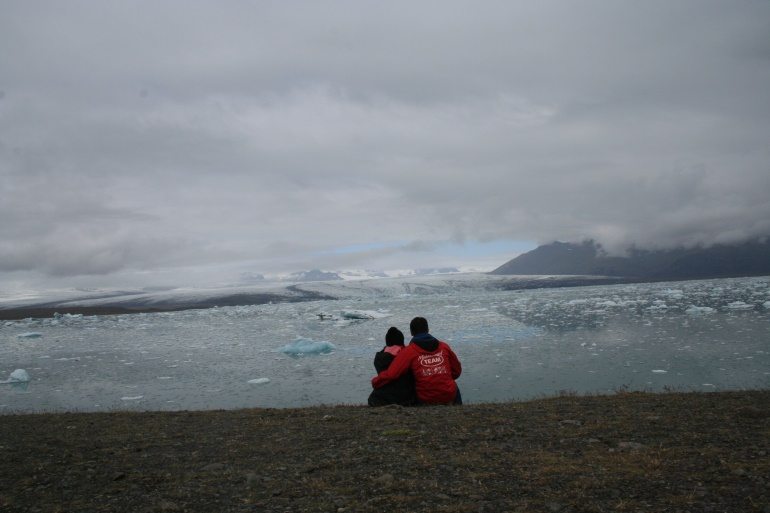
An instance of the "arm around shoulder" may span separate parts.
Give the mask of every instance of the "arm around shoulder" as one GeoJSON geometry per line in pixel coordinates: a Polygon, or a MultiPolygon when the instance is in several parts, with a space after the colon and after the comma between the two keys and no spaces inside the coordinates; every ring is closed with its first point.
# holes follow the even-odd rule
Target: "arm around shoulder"
{"type": "Polygon", "coordinates": [[[380,373],[372,379],[372,384],[373,388],[379,388],[397,379],[407,371],[411,367],[412,351],[407,347],[398,354],[389,367],[380,373]]]}

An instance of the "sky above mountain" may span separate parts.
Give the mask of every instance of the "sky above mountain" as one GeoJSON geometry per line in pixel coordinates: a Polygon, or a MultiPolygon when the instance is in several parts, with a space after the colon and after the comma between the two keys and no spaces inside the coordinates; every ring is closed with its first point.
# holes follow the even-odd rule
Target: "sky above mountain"
{"type": "Polygon", "coordinates": [[[311,269],[381,269],[476,265],[491,269],[541,242],[593,238],[615,253],[633,245],[651,248],[739,241],[770,232],[770,1],[661,0],[433,2],[40,1],[4,0],[0,12],[0,289],[53,283],[88,285],[225,280],[244,271],[275,273],[311,269]]]}

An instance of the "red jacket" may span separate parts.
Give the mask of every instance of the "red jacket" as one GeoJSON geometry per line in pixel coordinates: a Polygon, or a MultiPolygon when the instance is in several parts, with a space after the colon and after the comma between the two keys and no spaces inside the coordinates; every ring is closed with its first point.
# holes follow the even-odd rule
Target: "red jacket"
{"type": "Polygon", "coordinates": [[[453,402],[457,393],[457,386],[455,381],[461,374],[461,365],[456,355],[446,343],[434,338],[427,334],[415,336],[407,347],[402,350],[388,368],[380,373],[372,379],[372,387],[378,388],[398,378],[410,369],[414,376],[417,399],[422,403],[431,404],[449,404],[453,402]]]}

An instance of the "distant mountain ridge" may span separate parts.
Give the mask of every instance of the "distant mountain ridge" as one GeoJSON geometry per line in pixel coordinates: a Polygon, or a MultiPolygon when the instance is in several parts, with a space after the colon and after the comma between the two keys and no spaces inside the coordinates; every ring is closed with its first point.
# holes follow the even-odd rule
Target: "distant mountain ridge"
{"type": "Polygon", "coordinates": [[[593,241],[578,243],[556,242],[538,247],[507,262],[490,273],[498,275],[585,275],[612,276],[655,280],[696,279],[770,275],[770,240],[765,238],[738,244],[664,250],[648,250],[632,249],[626,257],[608,256],[599,244],[593,241]]]}

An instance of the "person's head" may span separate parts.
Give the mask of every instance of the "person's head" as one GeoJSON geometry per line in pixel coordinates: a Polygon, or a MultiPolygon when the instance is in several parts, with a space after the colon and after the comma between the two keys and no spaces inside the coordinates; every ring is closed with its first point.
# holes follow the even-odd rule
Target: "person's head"
{"type": "Polygon", "coordinates": [[[422,317],[415,317],[410,323],[410,331],[412,336],[428,333],[429,331],[428,321],[422,317]]]}
{"type": "Polygon", "coordinates": [[[391,327],[387,332],[385,338],[386,346],[392,346],[396,345],[400,346],[404,346],[404,335],[400,330],[395,327],[391,327]]]}

